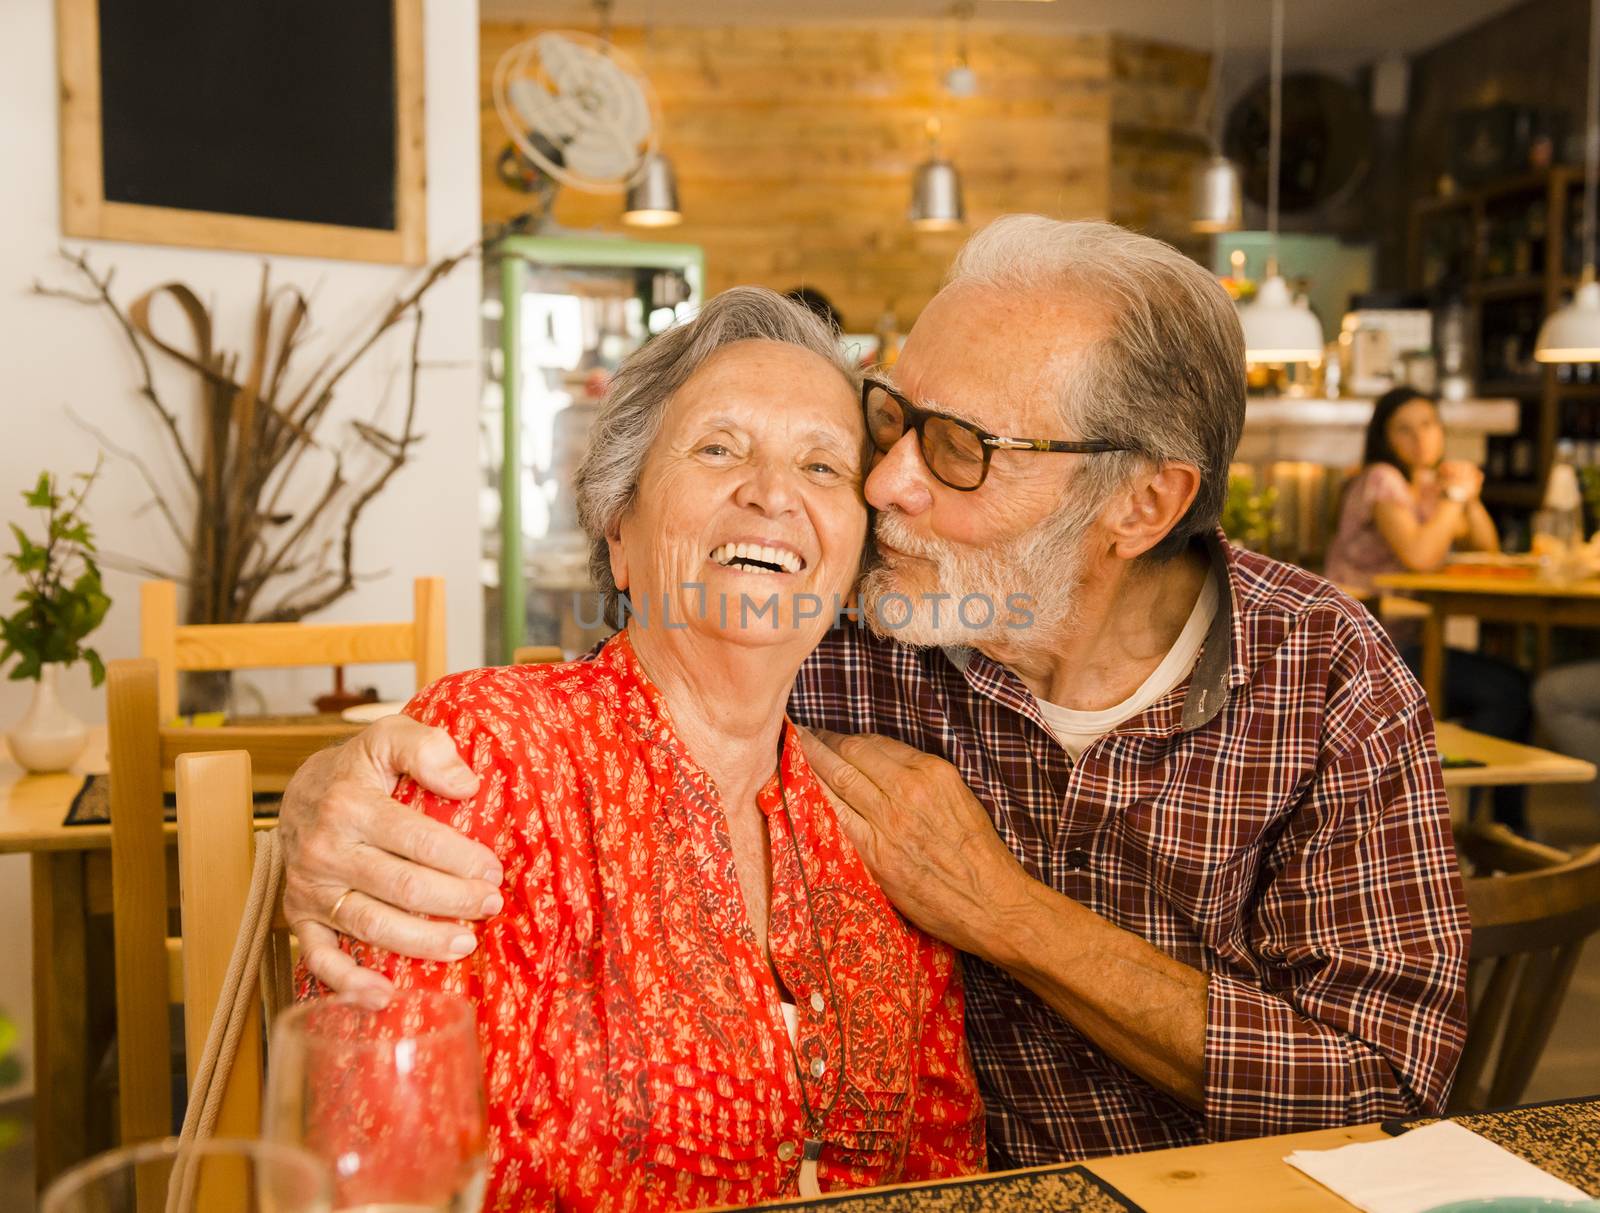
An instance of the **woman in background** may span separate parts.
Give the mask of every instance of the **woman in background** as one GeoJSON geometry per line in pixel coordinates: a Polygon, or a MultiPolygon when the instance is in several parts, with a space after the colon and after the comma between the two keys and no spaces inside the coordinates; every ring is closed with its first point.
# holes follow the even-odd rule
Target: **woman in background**
{"type": "MultiPolygon", "coordinates": [[[[1392,572],[1437,570],[1455,550],[1499,552],[1498,534],[1481,501],[1482,471],[1468,463],[1444,460],[1445,433],[1435,402],[1411,388],[1401,386],[1377,399],[1366,435],[1362,469],[1344,492],[1337,531],[1327,553],[1326,576],[1340,585],[1370,593],[1377,575],[1392,572]]],[[[1451,648],[1445,653],[1443,714],[1478,732],[1518,742],[1527,742],[1531,716],[1528,676],[1515,666],[1475,652],[1451,648]]],[[[1525,791],[1519,787],[1494,788],[1495,818],[1515,830],[1525,831],[1525,791]]],[[[1415,626],[1388,625],[1403,658],[1415,672],[1421,655],[1415,626]]]]}

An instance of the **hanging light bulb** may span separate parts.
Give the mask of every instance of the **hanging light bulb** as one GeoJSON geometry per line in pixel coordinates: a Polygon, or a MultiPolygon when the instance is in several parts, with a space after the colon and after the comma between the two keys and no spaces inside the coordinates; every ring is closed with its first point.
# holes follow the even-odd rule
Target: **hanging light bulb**
{"type": "Polygon", "coordinates": [[[1199,233],[1220,233],[1240,228],[1242,220],[1242,189],[1237,168],[1222,152],[1222,120],[1221,87],[1225,39],[1225,22],[1223,0],[1213,0],[1213,50],[1207,91],[1212,119],[1211,155],[1207,162],[1196,170],[1193,182],[1193,204],[1191,229],[1199,233]]]}
{"type": "Polygon", "coordinates": [[[967,32],[975,10],[972,0],[962,0],[952,8],[952,15],[958,24],[958,39],[955,63],[943,74],[942,83],[945,90],[951,97],[962,98],[971,97],[978,92],[978,79],[969,62],[967,32]]]}
{"type": "Polygon", "coordinates": [[[938,118],[929,118],[927,124],[930,146],[930,157],[915,168],[909,219],[913,228],[922,231],[948,231],[961,229],[966,222],[959,174],[954,165],[942,156],[939,141],[940,124],[938,118]]]}
{"type": "Polygon", "coordinates": [[[1277,255],[1279,158],[1281,137],[1282,81],[1283,0],[1272,0],[1268,198],[1269,253],[1265,277],[1253,302],[1239,307],[1239,316],[1244,333],[1247,362],[1266,363],[1319,362],[1324,348],[1321,324],[1308,308],[1295,303],[1280,272],[1277,255]]]}
{"type": "Polygon", "coordinates": [[[1219,154],[1212,157],[1196,172],[1193,185],[1193,209],[1192,230],[1198,233],[1214,234],[1235,230],[1240,227],[1242,218],[1242,190],[1238,171],[1232,161],[1219,154]]]}
{"type": "Polygon", "coordinates": [[[1600,63],[1600,0],[1591,0],[1585,151],[1585,185],[1583,219],[1584,264],[1579,286],[1572,301],[1549,316],[1542,325],[1535,346],[1535,359],[1545,363],[1600,361],[1600,285],[1596,279],[1596,209],[1597,167],[1600,163],[1600,63]]]}
{"type": "Polygon", "coordinates": [[[647,156],[639,174],[627,190],[623,222],[632,226],[649,227],[673,226],[681,222],[675,173],[670,161],[661,153],[655,151],[647,156]]]}

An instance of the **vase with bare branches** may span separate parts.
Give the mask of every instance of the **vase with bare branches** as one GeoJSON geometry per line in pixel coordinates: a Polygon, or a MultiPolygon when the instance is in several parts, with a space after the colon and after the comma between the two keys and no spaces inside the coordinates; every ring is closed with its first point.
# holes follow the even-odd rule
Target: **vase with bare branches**
{"type": "MultiPolygon", "coordinates": [[[[354,555],[356,529],[363,513],[411,457],[422,436],[416,429],[425,295],[458,265],[477,252],[476,246],[430,265],[411,289],[395,299],[347,349],[334,351],[304,372],[299,355],[311,329],[309,300],[296,287],[272,285],[269,265],[263,265],[247,352],[232,351],[217,343],[212,313],[190,287],[174,281],[150,289],[123,307],[112,292],[114,270],[97,271],[84,252],[61,254],[85,286],[80,289],[35,282],[35,293],[106,309],[132,349],[139,372],[138,398],[160,426],[180,470],[179,492],[170,491],[139,456],[83,422],[110,453],[134,465],[152,496],[150,503],[184,547],[187,569],[163,570],[149,561],[120,561],[127,567],[187,586],[186,620],[191,623],[294,622],[321,610],[353,591],[361,578],[354,555]],[[371,456],[360,471],[352,470],[328,417],[346,375],[370,356],[387,333],[409,324],[409,353],[403,415],[397,430],[380,427],[376,416],[349,422],[357,444],[371,456]],[[194,373],[198,388],[198,413],[187,427],[158,390],[153,358],[166,358],[194,373]],[[168,340],[153,328],[152,309],[163,298],[176,306],[187,327],[187,340],[168,340]],[[295,495],[313,482],[318,486],[301,499],[295,495]]],[[[193,682],[186,710],[207,710],[221,704],[196,702],[193,682]]],[[[210,698],[226,686],[212,682],[210,698]]]]}

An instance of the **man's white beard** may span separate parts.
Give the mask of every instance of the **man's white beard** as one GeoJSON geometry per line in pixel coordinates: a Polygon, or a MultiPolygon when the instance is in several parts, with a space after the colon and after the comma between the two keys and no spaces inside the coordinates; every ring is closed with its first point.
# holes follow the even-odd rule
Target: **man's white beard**
{"type": "Polygon", "coordinates": [[[1095,502],[1076,502],[1069,490],[1068,500],[1037,527],[996,548],[979,548],[916,535],[897,510],[878,514],[875,531],[889,547],[931,563],[936,583],[927,589],[916,585],[874,556],[858,590],[869,626],[880,635],[915,646],[1026,647],[1070,632],[1097,510],[1095,502]],[[992,617],[981,627],[988,612],[985,604],[992,605],[992,617]],[[979,597],[962,608],[962,600],[975,595],[979,597]],[[908,621],[906,598],[912,602],[908,621]]]}

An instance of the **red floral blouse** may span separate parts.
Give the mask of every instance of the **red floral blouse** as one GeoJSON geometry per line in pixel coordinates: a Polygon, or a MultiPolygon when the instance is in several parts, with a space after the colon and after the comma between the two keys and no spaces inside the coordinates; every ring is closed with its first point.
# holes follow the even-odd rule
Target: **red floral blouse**
{"type": "Polygon", "coordinates": [[[494,848],[503,864],[505,908],[481,928],[479,947],[460,963],[426,962],[346,945],[398,985],[459,991],[476,1003],[490,1109],[490,1172],[485,1209],[655,1210],[741,1204],[795,1194],[807,1138],[822,1141],[816,1176],[823,1191],[972,1173],[985,1158],[982,1111],[963,1031],[963,995],[953,952],[904,924],[846,840],[788,722],[780,769],[759,794],[773,853],[768,964],[749,925],[717,789],[677,739],[665,703],[621,633],[589,663],[482,669],[446,677],[417,695],[406,713],[447,730],[482,781],[472,800],[447,802],[404,780],[396,796],[494,848]],[[790,1044],[773,967],[798,1008],[797,1048],[790,1044]]]}

